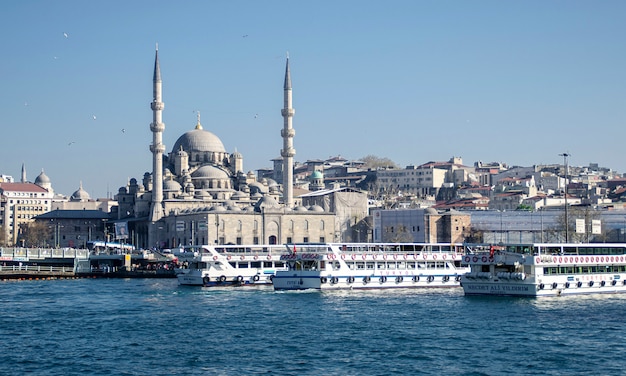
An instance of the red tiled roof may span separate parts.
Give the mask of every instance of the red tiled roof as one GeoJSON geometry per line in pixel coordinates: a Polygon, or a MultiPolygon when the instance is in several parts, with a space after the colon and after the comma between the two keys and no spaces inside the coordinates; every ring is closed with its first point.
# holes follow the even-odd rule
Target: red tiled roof
{"type": "Polygon", "coordinates": [[[22,192],[41,193],[45,193],[49,191],[33,183],[6,183],[2,182],[4,183],[0,183],[0,189],[4,191],[22,192]]]}

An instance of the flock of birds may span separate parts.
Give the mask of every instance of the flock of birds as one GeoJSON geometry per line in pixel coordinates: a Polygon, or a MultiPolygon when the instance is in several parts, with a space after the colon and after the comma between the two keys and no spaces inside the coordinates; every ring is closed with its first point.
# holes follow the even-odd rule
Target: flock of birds
{"type": "MultiPolygon", "coordinates": [[[[69,35],[67,32],[63,32],[63,37],[67,39],[68,37],[69,39],[69,35]]],[[[91,116],[94,122],[95,121],[97,120],[97,116],[95,114],[91,116]]],[[[70,141],[69,143],[68,141],[68,146],[70,146],[76,143],[75,141],[70,141]]],[[[260,116],[259,115],[258,113],[254,115],[254,119],[256,119],[260,116]]],[[[244,38],[248,38],[248,34],[246,34],[241,36],[244,38]]],[[[125,133],[125,128],[122,128],[120,132],[125,133]]],[[[25,102],[24,105],[27,106],[28,106],[28,102],[25,102]]],[[[58,58],[59,57],[55,56],[54,59],[57,60],[58,58]]]]}

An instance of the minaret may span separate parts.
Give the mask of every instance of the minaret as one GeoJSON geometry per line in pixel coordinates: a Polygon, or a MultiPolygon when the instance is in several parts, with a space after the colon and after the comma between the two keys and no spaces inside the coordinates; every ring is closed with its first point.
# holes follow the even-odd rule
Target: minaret
{"type": "Polygon", "coordinates": [[[25,165],[23,162],[21,172],[21,183],[25,183],[27,182],[26,173],[25,165]]]}
{"type": "Polygon", "coordinates": [[[289,64],[289,57],[287,56],[284,86],[284,107],[281,111],[284,121],[284,127],[281,131],[281,135],[283,139],[283,149],[280,151],[283,158],[283,204],[288,208],[293,207],[293,158],[296,152],[293,146],[293,138],[295,135],[295,131],[292,127],[292,119],[296,111],[292,107],[292,91],[289,64]]]}
{"type": "Polygon", "coordinates": [[[154,223],[163,217],[163,154],[165,151],[165,146],[162,142],[162,134],[166,126],[162,121],[162,112],[164,108],[164,104],[162,101],[162,84],[158,54],[158,44],[156,48],[153,82],[153,100],[151,104],[151,108],[153,112],[153,121],[150,125],[150,129],[153,134],[153,141],[150,146],[150,150],[153,154],[153,171],[152,176],[153,180],[152,199],[152,205],[150,217],[150,221],[154,223]]]}

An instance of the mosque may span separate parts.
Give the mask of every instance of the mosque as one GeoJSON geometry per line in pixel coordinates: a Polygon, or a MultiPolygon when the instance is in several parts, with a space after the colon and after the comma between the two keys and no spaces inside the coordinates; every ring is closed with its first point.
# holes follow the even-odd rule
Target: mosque
{"type": "Polygon", "coordinates": [[[119,189],[115,199],[119,204],[115,228],[129,235],[127,240],[141,248],[171,248],[183,245],[214,244],[274,244],[306,242],[357,241],[354,234],[360,232],[367,215],[367,194],[355,188],[345,187],[326,188],[319,173],[312,173],[310,191],[294,188],[293,159],[296,153],[293,144],[295,133],[292,123],[295,111],[292,105],[292,89],[289,62],[287,57],[283,89],[285,106],[281,109],[283,124],[280,134],[283,140],[281,154],[282,182],[266,178],[258,179],[253,172],[243,172],[243,155],[237,151],[229,153],[220,139],[213,133],[203,128],[199,113],[195,127],[178,138],[168,154],[162,140],[166,125],[163,121],[162,80],[157,48],[155,55],[153,79],[153,100],[150,105],[154,118],[150,126],[152,141],[150,148],[152,155],[152,172],[146,172],[141,180],[131,178],[127,185],[119,189]]]}

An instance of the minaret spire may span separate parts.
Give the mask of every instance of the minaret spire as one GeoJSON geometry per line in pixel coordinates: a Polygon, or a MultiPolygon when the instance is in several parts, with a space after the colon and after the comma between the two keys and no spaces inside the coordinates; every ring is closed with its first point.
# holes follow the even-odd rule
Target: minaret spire
{"type": "MultiPolygon", "coordinates": [[[[165,146],[162,142],[162,135],[166,125],[162,121],[162,112],[164,108],[164,104],[162,101],[162,84],[158,52],[158,43],[156,47],[154,68],[153,81],[153,100],[151,103],[151,107],[153,114],[153,121],[150,125],[150,129],[153,134],[153,141],[150,146],[150,150],[153,154],[153,168],[152,177],[153,181],[152,198],[150,221],[154,223],[163,217],[163,155],[165,151],[165,146]]],[[[151,245],[156,243],[156,233],[152,232],[152,235],[149,240],[151,245]]]]}
{"type": "Polygon", "coordinates": [[[26,164],[22,163],[21,176],[21,183],[26,183],[27,181],[26,174],[26,170],[25,165],[26,164]]]}
{"type": "Polygon", "coordinates": [[[285,74],[284,85],[284,107],[281,111],[284,121],[284,126],[281,131],[281,135],[283,139],[283,149],[280,151],[283,158],[283,204],[288,208],[293,207],[293,158],[296,152],[293,146],[293,139],[295,135],[295,131],[292,126],[292,119],[296,111],[292,106],[292,91],[289,62],[289,55],[287,54],[285,74]]]}

